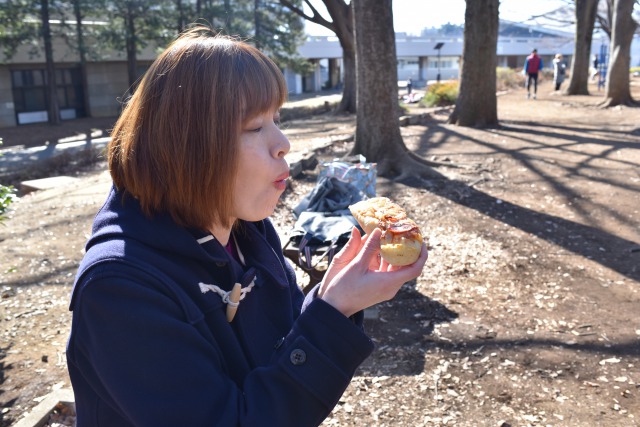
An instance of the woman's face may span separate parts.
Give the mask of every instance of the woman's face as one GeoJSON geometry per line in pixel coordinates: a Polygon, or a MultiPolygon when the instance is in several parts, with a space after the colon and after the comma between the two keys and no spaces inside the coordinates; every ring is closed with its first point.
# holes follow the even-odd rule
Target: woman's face
{"type": "Polygon", "coordinates": [[[284,192],[289,174],[289,167],[284,157],[290,150],[290,143],[278,127],[279,119],[279,112],[273,113],[269,112],[258,116],[246,122],[243,127],[240,138],[239,155],[239,166],[234,186],[234,214],[237,219],[249,221],[258,221],[266,218],[273,213],[280,195],[284,192]]]}

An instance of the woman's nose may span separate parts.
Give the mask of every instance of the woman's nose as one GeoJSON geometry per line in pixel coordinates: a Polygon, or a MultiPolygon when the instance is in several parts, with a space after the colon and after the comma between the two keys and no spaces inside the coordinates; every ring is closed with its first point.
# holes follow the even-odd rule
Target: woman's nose
{"type": "Polygon", "coordinates": [[[289,141],[287,137],[278,129],[278,141],[276,145],[275,154],[275,158],[282,158],[290,152],[291,146],[289,141]]]}

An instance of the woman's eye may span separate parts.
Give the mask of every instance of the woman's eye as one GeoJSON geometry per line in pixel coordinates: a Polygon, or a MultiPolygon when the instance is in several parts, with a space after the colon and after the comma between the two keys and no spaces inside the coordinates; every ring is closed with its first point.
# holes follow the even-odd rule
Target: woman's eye
{"type": "Polygon", "coordinates": [[[250,132],[258,133],[259,132],[262,130],[262,127],[256,127],[258,128],[249,129],[250,132]]]}

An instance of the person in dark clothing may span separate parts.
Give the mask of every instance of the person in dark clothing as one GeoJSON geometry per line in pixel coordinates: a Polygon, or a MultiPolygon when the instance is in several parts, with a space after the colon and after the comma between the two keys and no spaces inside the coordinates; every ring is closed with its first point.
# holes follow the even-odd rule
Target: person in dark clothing
{"type": "Polygon", "coordinates": [[[599,62],[598,57],[597,55],[593,55],[592,67],[591,79],[594,80],[599,74],[599,62]]]}
{"type": "Polygon", "coordinates": [[[524,74],[525,72],[526,80],[527,98],[530,98],[531,94],[530,91],[532,81],[533,83],[533,98],[536,99],[537,95],[537,91],[538,75],[539,71],[543,68],[543,62],[541,57],[537,53],[537,49],[533,49],[532,53],[526,58],[523,70],[524,74]]]}
{"type": "Polygon", "coordinates": [[[269,218],[287,184],[289,142],[278,127],[279,110],[287,98],[286,83],[278,66],[252,46],[199,26],[186,31],[152,63],[115,125],[107,152],[113,187],[96,216],[71,296],[72,326],[67,346],[67,362],[75,397],[78,427],[177,426],[317,426],[332,411],[357,369],[373,350],[372,340],[363,332],[363,309],[393,297],[402,284],[419,276],[428,257],[425,245],[416,264],[396,268],[379,259],[380,229],[362,237],[355,227],[349,241],[331,263],[323,280],[305,297],[297,285],[294,270],[283,255],[279,237],[269,218]]]}

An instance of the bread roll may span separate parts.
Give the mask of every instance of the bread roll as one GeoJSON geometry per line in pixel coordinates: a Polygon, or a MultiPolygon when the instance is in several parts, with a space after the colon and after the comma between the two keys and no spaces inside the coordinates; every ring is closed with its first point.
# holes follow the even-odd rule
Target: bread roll
{"type": "Polygon", "coordinates": [[[381,256],[390,264],[396,266],[410,265],[418,259],[422,250],[423,238],[419,228],[415,222],[407,217],[406,211],[386,197],[377,197],[361,201],[349,207],[352,214],[366,233],[370,234],[375,228],[380,228],[382,232],[381,243],[381,256]]]}

